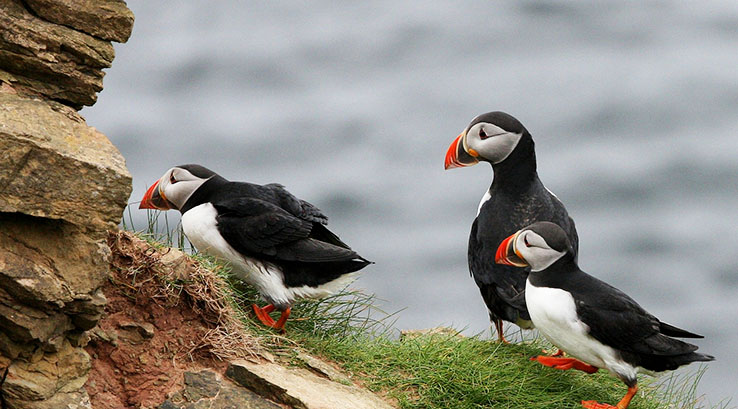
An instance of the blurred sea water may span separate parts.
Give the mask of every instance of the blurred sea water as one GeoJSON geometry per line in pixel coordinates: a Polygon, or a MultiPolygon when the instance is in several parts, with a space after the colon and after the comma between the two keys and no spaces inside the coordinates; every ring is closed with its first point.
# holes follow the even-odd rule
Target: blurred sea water
{"type": "MultiPolygon", "coordinates": [[[[354,285],[377,294],[388,312],[403,308],[397,323],[399,329],[452,325],[468,334],[489,333],[486,310],[467,269],[466,248],[469,230],[479,201],[493,179],[487,164],[443,172],[443,157],[449,144],[475,115],[492,110],[505,110],[523,122],[536,140],[540,178],[564,202],[576,222],[580,237],[580,264],[584,270],[624,290],[662,320],[704,335],[700,349],[715,356],[699,387],[711,403],[738,396],[738,250],[738,1],[604,1],[432,2],[213,2],[201,0],[175,4],[128,0],[137,20],[129,43],[116,46],[117,56],[96,106],[82,110],[89,123],[104,132],[123,153],[134,179],[133,203],[172,165],[198,162],[228,178],[259,183],[278,182],[328,213],[332,229],[364,256],[375,261],[354,285]]],[[[145,224],[145,213],[134,208],[133,217],[141,227],[145,224]]]]}

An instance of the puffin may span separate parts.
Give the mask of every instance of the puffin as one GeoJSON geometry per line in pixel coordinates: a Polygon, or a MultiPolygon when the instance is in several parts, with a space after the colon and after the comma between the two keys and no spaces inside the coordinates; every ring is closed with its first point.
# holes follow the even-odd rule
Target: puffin
{"type": "Polygon", "coordinates": [[[521,267],[529,267],[531,271],[526,281],[525,295],[529,314],[537,330],[553,344],[570,356],[565,358],[546,356],[530,358],[546,366],[564,370],[574,368],[591,374],[603,368],[625,383],[629,390],[616,406],[591,401],[582,401],[582,407],[589,409],[626,409],[637,390],[637,376],[638,371],[657,372],[675,369],[690,362],[715,360],[713,356],[696,352],[698,346],[673,338],[704,338],[698,335],[663,322],[645,310],[633,299],[618,289],[582,271],[577,264],[573,246],[566,231],[556,224],[549,222],[535,222],[504,239],[495,253],[496,263],[521,267]]]}
{"type": "Polygon", "coordinates": [[[508,343],[503,334],[503,319],[527,330],[533,327],[525,303],[525,283],[530,269],[512,266],[495,264],[493,256],[500,243],[509,233],[537,221],[549,221],[557,223],[565,229],[576,254],[578,247],[578,238],[574,222],[560,200],[544,186],[538,175],[534,142],[531,135],[521,122],[507,113],[496,111],[477,116],[451,144],[445,158],[445,170],[471,166],[481,162],[490,163],[493,170],[493,179],[490,187],[484,194],[477,209],[477,214],[472,224],[468,245],[468,264],[470,273],[479,289],[488,311],[490,321],[495,326],[499,342],[508,343]]]}
{"type": "Polygon", "coordinates": [[[235,276],[256,288],[268,304],[262,308],[254,304],[253,309],[258,319],[266,326],[282,331],[290,314],[292,305],[297,299],[326,297],[345,287],[356,278],[357,272],[372,263],[358,254],[326,227],[328,218],[315,206],[294,196],[281,185],[276,183],[263,185],[230,181],[201,165],[187,164],[173,167],[148,188],[140,204],[139,209],[180,210],[182,231],[198,251],[228,262],[235,276]],[[276,309],[282,313],[276,322],[269,314],[276,309]]]}

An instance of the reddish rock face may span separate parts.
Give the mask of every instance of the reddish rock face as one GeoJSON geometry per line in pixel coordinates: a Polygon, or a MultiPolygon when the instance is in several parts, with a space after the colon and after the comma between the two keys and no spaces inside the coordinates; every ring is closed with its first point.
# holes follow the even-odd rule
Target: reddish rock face
{"type": "MultiPolygon", "coordinates": [[[[92,332],[92,339],[85,350],[93,357],[92,367],[86,387],[94,409],[111,409],[145,407],[157,407],[182,384],[184,373],[206,367],[223,371],[225,363],[208,354],[206,346],[201,344],[210,328],[202,317],[184,304],[150,297],[144,292],[130,298],[110,281],[102,288],[108,300],[105,317],[99,322],[99,326],[92,332]]],[[[128,279],[114,272],[114,281],[128,279]]]]}
{"type": "Polygon", "coordinates": [[[212,334],[227,333],[232,342],[237,334],[246,334],[233,310],[221,297],[209,297],[218,291],[214,272],[204,271],[188,257],[176,249],[156,249],[129,233],[119,232],[110,234],[112,275],[102,288],[108,301],[104,317],[90,333],[91,340],[85,349],[92,358],[92,366],[86,386],[94,409],[109,409],[151,407],[180,408],[179,403],[196,401],[203,397],[223,399],[227,395],[232,402],[239,402],[244,399],[260,401],[262,406],[235,406],[278,409],[278,407],[223,379],[221,374],[226,370],[228,356],[257,356],[260,351],[258,338],[243,338],[241,342],[228,343],[227,347],[217,345],[219,339],[212,334]],[[168,286],[171,282],[188,283],[175,287],[168,286]]]}

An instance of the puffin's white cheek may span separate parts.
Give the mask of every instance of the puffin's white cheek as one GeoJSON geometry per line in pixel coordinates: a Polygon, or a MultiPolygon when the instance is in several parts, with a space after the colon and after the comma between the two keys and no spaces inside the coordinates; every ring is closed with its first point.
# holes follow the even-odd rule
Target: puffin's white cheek
{"type": "Polygon", "coordinates": [[[544,270],[550,266],[562,257],[566,252],[558,252],[552,249],[544,249],[536,248],[535,251],[531,251],[532,254],[529,263],[531,267],[531,270],[535,272],[544,270]]]}
{"type": "Polygon", "coordinates": [[[167,199],[178,208],[181,209],[192,195],[206,180],[200,179],[198,180],[192,180],[180,181],[174,184],[170,184],[166,188],[167,199]]]}
{"type": "Polygon", "coordinates": [[[172,186],[172,200],[180,209],[183,205],[189,192],[188,186],[185,185],[186,182],[180,182],[172,186]]]}
{"type": "Polygon", "coordinates": [[[491,162],[495,164],[502,162],[510,155],[517,145],[522,134],[514,134],[508,133],[496,137],[492,140],[489,141],[493,143],[490,148],[491,152],[490,157],[491,162]]]}
{"type": "Polygon", "coordinates": [[[504,134],[493,136],[483,140],[478,137],[470,138],[468,142],[469,147],[478,153],[481,157],[494,164],[504,161],[512,152],[520,141],[522,134],[504,133],[504,134]]]}

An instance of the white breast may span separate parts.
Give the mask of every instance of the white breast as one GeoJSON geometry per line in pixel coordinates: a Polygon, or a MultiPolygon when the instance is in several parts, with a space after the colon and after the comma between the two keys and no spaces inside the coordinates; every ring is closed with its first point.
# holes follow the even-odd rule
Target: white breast
{"type": "Polygon", "coordinates": [[[242,255],[226,242],[218,230],[216,221],[217,211],[211,203],[205,203],[188,210],[181,218],[183,230],[186,236],[199,252],[215,257],[229,264],[235,276],[253,286],[270,302],[275,304],[286,305],[290,304],[292,300],[283,282],[283,274],[277,266],[259,261],[242,255]]]}
{"type": "Polygon", "coordinates": [[[610,347],[601,343],[589,335],[589,327],[578,318],[573,297],[570,293],[561,289],[533,286],[528,279],[526,286],[526,300],[528,311],[535,326],[543,336],[556,346],[576,358],[599,368],[605,368],[620,378],[634,378],[638,369],[623,361],[617,351],[610,347]]]}

